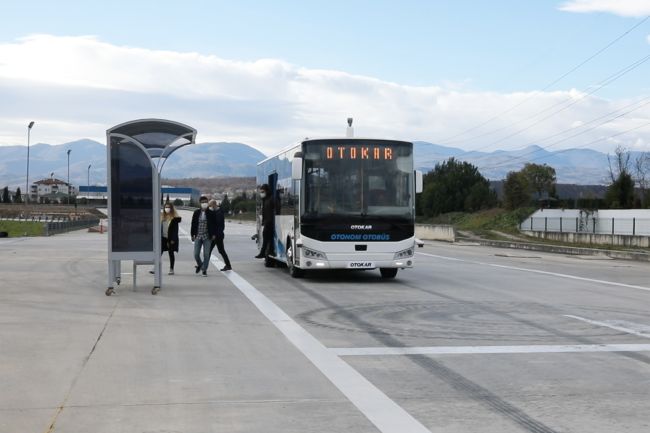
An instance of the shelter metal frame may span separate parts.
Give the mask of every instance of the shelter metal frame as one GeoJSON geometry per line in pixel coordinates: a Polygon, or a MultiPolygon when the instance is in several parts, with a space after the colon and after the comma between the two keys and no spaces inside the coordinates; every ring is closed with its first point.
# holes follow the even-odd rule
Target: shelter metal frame
{"type": "Polygon", "coordinates": [[[184,146],[195,143],[197,131],[193,128],[178,122],[161,119],[140,119],[123,123],[107,130],[107,194],[109,227],[108,234],[108,287],[106,291],[106,295],[114,294],[114,283],[121,284],[121,260],[133,260],[134,284],[135,290],[135,274],[137,264],[154,264],[154,283],[152,293],[156,294],[162,286],[161,235],[160,207],[161,201],[161,195],[160,174],[168,157],[175,151],[184,146]],[[114,241],[118,227],[114,220],[116,216],[120,218],[121,206],[118,206],[118,215],[113,214],[116,209],[113,200],[113,182],[116,173],[112,173],[116,165],[128,161],[114,160],[112,151],[121,145],[133,145],[148,159],[151,169],[151,206],[152,248],[118,248],[120,251],[114,251],[114,241]]]}

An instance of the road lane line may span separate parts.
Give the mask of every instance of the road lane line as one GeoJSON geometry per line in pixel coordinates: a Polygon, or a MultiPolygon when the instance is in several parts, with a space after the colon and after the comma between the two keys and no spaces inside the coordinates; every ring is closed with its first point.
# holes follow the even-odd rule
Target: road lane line
{"type": "Polygon", "coordinates": [[[650,326],[626,321],[616,320],[597,321],[573,315],[563,315],[566,317],[571,318],[595,325],[605,327],[626,333],[646,338],[650,338],[650,326]]]}
{"type": "MultiPolygon", "coordinates": [[[[431,433],[430,431],[376,387],[362,375],[321,343],[297,323],[279,307],[237,273],[233,271],[228,271],[222,273],[265,316],[303,355],[307,357],[336,388],[347,397],[354,406],[380,431],[384,433],[431,433]]],[[[218,269],[225,265],[213,255],[210,262],[218,269]]],[[[181,232],[187,236],[187,231],[181,228],[181,232]]]]}
{"type": "Polygon", "coordinates": [[[466,354],[519,354],[542,353],[581,353],[604,352],[633,352],[650,351],[650,344],[595,344],[591,345],[530,345],[508,346],[447,346],[419,347],[376,347],[354,348],[330,348],[329,350],[340,356],[399,355],[443,355],[466,354]]]}
{"type": "Polygon", "coordinates": [[[493,267],[541,274],[582,281],[592,282],[602,284],[648,291],[650,291],[650,287],[639,286],[609,281],[576,276],[574,275],[551,272],[528,268],[524,268],[506,265],[502,265],[484,262],[449,257],[426,253],[418,252],[416,254],[422,255],[445,260],[456,261],[493,267]]]}

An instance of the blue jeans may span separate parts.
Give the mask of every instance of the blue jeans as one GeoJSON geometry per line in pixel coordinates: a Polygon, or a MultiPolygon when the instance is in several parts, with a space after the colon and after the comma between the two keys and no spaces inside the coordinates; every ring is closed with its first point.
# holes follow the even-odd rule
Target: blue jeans
{"type": "Polygon", "coordinates": [[[211,244],[212,241],[209,238],[205,239],[201,239],[197,238],[194,242],[194,256],[197,266],[201,268],[203,272],[206,272],[209,264],[211,244]],[[201,260],[200,253],[203,247],[203,260],[201,260]]]}

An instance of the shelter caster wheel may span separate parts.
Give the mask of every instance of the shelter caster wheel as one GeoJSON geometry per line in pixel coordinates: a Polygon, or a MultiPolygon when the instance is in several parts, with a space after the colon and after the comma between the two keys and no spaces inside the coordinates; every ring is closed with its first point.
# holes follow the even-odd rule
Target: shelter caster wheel
{"type": "Polygon", "coordinates": [[[160,289],[160,287],[153,287],[152,292],[151,290],[152,295],[155,295],[159,293],[160,289]]]}
{"type": "Polygon", "coordinates": [[[105,291],[105,295],[108,296],[110,296],[115,293],[114,289],[111,287],[110,287],[105,291]]]}
{"type": "Polygon", "coordinates": [[[120,285],[121,281],[121,277],[117,277],[115,281],[116,281],[117,285],[120,285]]]}

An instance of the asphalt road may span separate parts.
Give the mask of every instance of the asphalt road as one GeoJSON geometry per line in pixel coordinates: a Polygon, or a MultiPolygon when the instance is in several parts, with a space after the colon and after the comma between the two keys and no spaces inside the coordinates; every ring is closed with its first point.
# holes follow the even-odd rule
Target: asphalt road
{"type": "MultiPolygon", "coordinates": [[[[257,259],[251,225],[228,224],[225,243],[235,271],[220,274],[217,256],[206,279],[194,275],[190,239],[183,238],[174,276],[164,277],[162,293],[152,297],[149,270],[140,266],[136,291],[131,286],[128,265],[116,296],[106,298],[106,235],[78,232],[46,238],[0,239],[0,432],[545,432],[650,432],[650,267],[643,263],[555,255],[463,245],[431,244],[417,250],[416,268],[400,271],[394,280],[382,280],[378,271],[322,272],[293,280],[283,268],[267,268],[257,259]]],[[[189,214],[184,214],[183,228],[188,232],[189,214]]]]}

